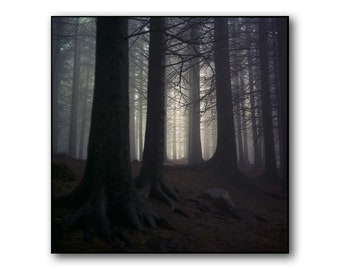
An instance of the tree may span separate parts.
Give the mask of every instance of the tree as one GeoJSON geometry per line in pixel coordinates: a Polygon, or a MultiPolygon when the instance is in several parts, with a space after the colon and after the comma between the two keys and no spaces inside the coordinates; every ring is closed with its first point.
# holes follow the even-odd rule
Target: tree
{"type": "Polygon", "coordinates": [[[145,138],[142,168],[136,180],[136,185],[140,188],[140,192],[144,198],[149,198],[150,194],[162,199],[169,203],[172,208],[176,207],[177,196],[168,188],[164,181],[163,167],[164,159],[164,122],[165,110],[164,105],[165,99],[164,95],[165,57],[164,26],[164,18],[158,17],[152,17],[150,20],[150,34],[149,57],[148,85],[147,106],[147,116],[145,138]]]}
{"type": "Polygon", "coordinates": [[[80,67],[79,41],[78,36],[79,22],[79,18],[76,18],[75,25],[74,49],[73,74],[72,90],[71,113],[70,127],[69,140],[69,155],[73,157],[76,157],[76,153],[77,131],[77,123],[78,105],[79,89],[80,67]]]}
{"type": "Polygon", "coordinates": [[[250,94],[249,92],[250,97],[251,121],[251,130],[253,142],[254,154],[254,164],[255,168],[260,167],[261,163],[260,136],[258,130],[258,116],[256,113],[256,101],[255,84],[253,64],[253,53],[251,49],[249,49],[247,53],[247,58],[249,74],[249,82],[250,94]]]}
{"type": "Polygon", "coordinates": [[[284,184],[286,184],[287,178],[287,150],[288,126],[287,122],[288,116],[287,104],[288,98],[288,88],[287,84],[288,66],[287,60],[288,42],[288,37],[287,39],[288,31],[288,18],[278,18],[277,21],[278,43],[279,51],[279,59],[280,95],[281,120],[280,147],[280,163],[282,171],[284,184]]]}
{"type": "Polygon", "coordinates": [[[191,40],[194,42],[191,44],[192,58],[189,62],[190,67],[189,72],[189,104],[188,143],[188,163],[190,164],[199,163],[203,161],[202,156],[201,141],[200,130],[200,65],[198,57],[199,53],[199,29],[197,24],[193,24],[191,31],[191,40]]]}
{"type": "Polygon", "coordinates": [[[237,162],[236,147],[233,114],[233,107],[231,85],[230,64],[228,38],[228,18],[214,18],[214,34],[215,56],[216,90],[217,127],[218,128],[216,152],[212,158],[212,160],[221,171],[233,174],[238,173],[237,162]]]}
{"type": "Polygon", "coordinates": [[[97,22],[96,54],[94,98],[93,102],[86,168],[84,177],[80,185],[70,193],[53,201],[55,206],[79,207],[77,211],[68,218],[59,228],[64,231],[70,224],[78,221],[84,217],[87,221],[87,226],[93,229],[107,241],[111,243],[111,223],[123,220],[131,224],[138,229],[142,229],[144,221],[152,226],[156,226],[160,218],[147,208],[139,197],[131,179],[129,153],[129,110],[128,87],[128,52],[127,31],[127,18],[98,17],[97,22]]]}
{"type": "Polygon", "coordinates": [[[86,79],[85,86],[83,90],[83,100],[81,106],[82,106],[81,111],[81,122],[79,138],[79,146],[78,157],[81,158],[79,159],[84,158],[84,152],[85,134],[85,130],[87,119],[87,113],[88,93],[90,89],[89,85],[90,81],[90,71],[91,67],[88,63],[86,70],[86,79]]]}
{"type": "Polygon", "coordinates": [[[273,181],[278,178],[277,172],[275,150],[274,138],[273,134],[272,111],[272,104],[270,91],[269,78],[268,48],[267,29],[267,19],[261,19],[259,25],[260,51],[261,84],[262,89],[261,93],[262,101],[263,123],[264,140],[265,162],[265,177],[267,181],[273,181]]]}

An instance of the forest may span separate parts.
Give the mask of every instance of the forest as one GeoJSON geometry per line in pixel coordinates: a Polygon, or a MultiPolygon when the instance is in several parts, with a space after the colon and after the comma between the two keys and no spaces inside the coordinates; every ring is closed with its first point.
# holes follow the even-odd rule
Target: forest
{"type": "Polygon", "coordinates": [[[53,16],[51,20],[51,89],[52,93],[51,206],[51,253],[289,253],[289,247],[288,78],[288,17],[67,17],[53,16]]]}

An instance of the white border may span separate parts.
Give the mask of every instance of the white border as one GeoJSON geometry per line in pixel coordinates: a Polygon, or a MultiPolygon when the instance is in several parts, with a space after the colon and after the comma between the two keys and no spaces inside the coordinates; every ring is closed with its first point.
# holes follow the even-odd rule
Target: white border
{"type": "Polygon", "coordinates": [[[339,22],[337,1],[325,0],[321,2],[288,0],[284,1],[245,0],[241,1],[170,1],[166,2],[146,1],[64,1],[13,1],[1,2],[0,30],[1,37],[0,64],[1,83],[0,114],[1,135],[0,140],[1,166],[0,211],[1,215],[0,238],[0,265],[10,269],[36,267],[47,269],[77,269],[110,268],[123,266],[152,269],[172,269],[176,268],[203,269],[220,266],[241,269],[305,269],[336,269],[340,265],[337,258],[339,251],[339,170],[338,156],[339,146],[339,67],[339,22]],[[158,256],[154,255],[96,256],[63,256],[50,254],[50,161],[50,19],[52,15],[251,15],[290,15],[290,58],[291,72],[290,76],[291,182],[291,254],[282,256],[272,255],[260,255],[158,256]]]}

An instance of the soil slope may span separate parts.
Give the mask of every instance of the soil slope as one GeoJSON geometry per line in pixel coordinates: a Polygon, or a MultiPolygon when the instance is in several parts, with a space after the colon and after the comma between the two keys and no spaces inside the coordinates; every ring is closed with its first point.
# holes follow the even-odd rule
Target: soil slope
{"type": "MultiPolygon", "coordinates": [[[[186,215],[176,211],[171,211],[168,205],[155,199],[151,199],[148,203],[153,210],[165,218],[174,230],[162,228],[146,228],[143,232],[120,226],[116,228],[115,248],[112,248],[106,243],[96,236],[90,243],[84,240],[82,229],[75,228],[70,230],[57,240],[57,253],[184,253],[288,253],[288,199],[285,193],[279,196],[275,187],[268,190],[237,187],[225,178],[218,175],[212,170],[191,170],[183,166],[176,165],[165,167],[165,180],[182,198],[181,206],[186,215]],[[220,188],[227,189],[236,207],[240,220],[222,212],[210,202],[199,197],[208,188],[220,188]]],[[[85,161],[73,159],[64,155],[53,156],[53,162],[66,164],[74,173],[76,180],[52,179],[52,195],[63,194],[69,191],[78,184],[84,172],[85,161]]],[[[70,209],[54,208],[52,212],[52,226],[58,225],[71,211],[70,209]]],[[[134,177],[139,173],[140,163],[132,161],[132,173],[134,177]]]]}

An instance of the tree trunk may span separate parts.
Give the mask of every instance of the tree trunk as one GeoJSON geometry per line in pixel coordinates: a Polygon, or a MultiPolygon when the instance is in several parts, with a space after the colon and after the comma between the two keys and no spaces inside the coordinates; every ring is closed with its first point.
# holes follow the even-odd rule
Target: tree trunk
{"type": "MultiPolygon", "coordinates": [[[[129,97],[130,111],[130,125],[129,129],[130,143],[130,159],[132,160],[136,159],[136,134],[135,129],[136,131],[135,110],[136,112],[135,105],[135,89],[136,83],[135,68],[135,64],[131,62],[130,62],[129,68],[130,67],[129,75],[130,81],[129,97]]],[[[132,57],[136,57],[136,53],[132,53],[132,57]]]]}
{"type": "Polygon", "coordinates": [[[201,139],[200,132],[200,71],[200,65],[198,56],[199,54],[199,45],[194,42],[198,42],[199,36],[199,32],[198,25],[194,24],[191,29],[191,39],[194,43],[191,46],[191,53],[193,58],[189,62],[190,67],[189,72],[189,101],[190,105],[189,107],[188,140],[188,161],[189,165],[192,164],[199,163],[203,161],[202,156],[201,139]]]}
{"type": "Polygon", "coordinates": [[[215,61],[216,83],[216,98],[217,120],[218,131],[217,132],[217,142],[216,151],[212,159],[222,172],[228,172],[232,174],[238,172],[237,163],[236,147],[233,114],[233,108],[231,86],[230,64],[228,38],[228,18],[214,18],[215,30],[215,61]]]}
{"type": "Polygon", "coordinates": [[[176,195],[165,185],[163,172],[164,154],[164,118],[165,114],[164,99],[165,59],[164,24],[164,19],[161,17],[151,17],[150,22],[150,34],[149,57],[148,88],[147,105],[147,117],[142,169],[136,180],[136,184],[140,189],[141,195],[145,198],[149,198],[150,195],[158,197],[169,203],[172,208],[176,206],[174,199],[177,199],[176,195]]]}
{"type": "Polygon", "coordinates": [[[143,133],[143,82],[144,70],[144,66],[142,63],[141,67],[140,76],[139,95],[139,102],[138,111],[139,117],[138,115],[139,122],[139,126],[138,124],[139,129],[138,131],[139,137],[138,135],[139,141],[139,161],[142,161],[143,151],[144,146],[143,133]]]}
{"type": "MultiPolygon", "coordinates": [[[[238,160],[240,165],[243,166],[244,164],[244,154],[243,141],[242,134],[241,117],[239,108],[237,108],[235,113],[236,123],[237,144],[238,156],[238,160]]],[[[239,94],[237,94],[237,96],[236,100],[238,100],[240,99],[239,94]]]]}
{"type": "Polygon", "coordinates": [[[176,160],[177,158],[177,153],[176,149],[177,147],[176,138],[177,140],[176,131],[176,109],[174,106],[173,113],[173,122],[172,131],[173,137],[172,139],[173,143],[172,147],[173,145],[173,160],[176,160]]]}
{"type": "Polygon", "coordinates": [[[72,89],[71,110],[70,128],[69,139],[69,155],[73,157],[76,157],[76,153],[77,131],[77,121],[78,107],[79,85],[80,64],[79,45],[78,33],[79,23],[79,18],[76,18],[75,28],[74,49],[73,75],[72,89]]]}
{"type": "Polygon", "coordinates": [[[288,160],[287,152],[288,126],[287,122],[288,118],[288,112],[287,108],[288,104],[288,87],[287,83],[288,77],[288,64],[287,60],[288,56],[287,54],[288,50],[288,18],[281,18],[277,20],[278,43],[279,49],[279,64],[280,86],[280,95],[281,119],[281,130],[280,139],[281,143],[280,154],[280,162],[282,170],[284,184],[287,184],[288,177],[288,173],[287,158],[288,160]]]}
{"type": "Polygon", "coordinates": [[[254,83],[253,62],[252,60],[253,56],[251,50],[248,50],[247,57],[248,61],[249,79],[250,96],[251,118],[251,128],[253,141],[254,155],[254,167],[259,167],[260,165],[260,150],[259,145],[260,141],[258,131],[258,124],[255,105],[256,106],[257,105],[255,102],[256,94],[254,90],[254,83]]]}
{"type": "Polygon", "coordinates": [[[241,129],[243,137],[243,166],[247,166],[249,165],[248,146],[248,140],[247,123],[246,112],[244,102],[241,98],[240,105],[241,105],[241,109],[242,117],[241,115],[242,124],[241,129]]]}
{"type": "Polygon", "coordinates": [[[88,63],[86,75],[86,81],[83,96],[82,110],[81,121],[81,125],[79,143],[79,152],[78,157],[81,159],[83,159],[84,155],[84,146],[85,134],[85,130],[87,118],[87,113],[86,115],[87,109],[87,102],[89,89],[90,71],[90,66],[88,63]]]}
{"type": "Polygon", "coordinates": [[[265,162],[265,177],[267,181],[275,181],[277,178],[277,172],[275,150],[273,131],[272,116],[272,105],[270,93],[269,74],[268,52],[267,29],[267,21],[265,18],[261,18],[259,27],[260,31],[260,57],[261,79],[262,90],[261,92],[262,100],[263,122],[264,140],[265,162]]]}

